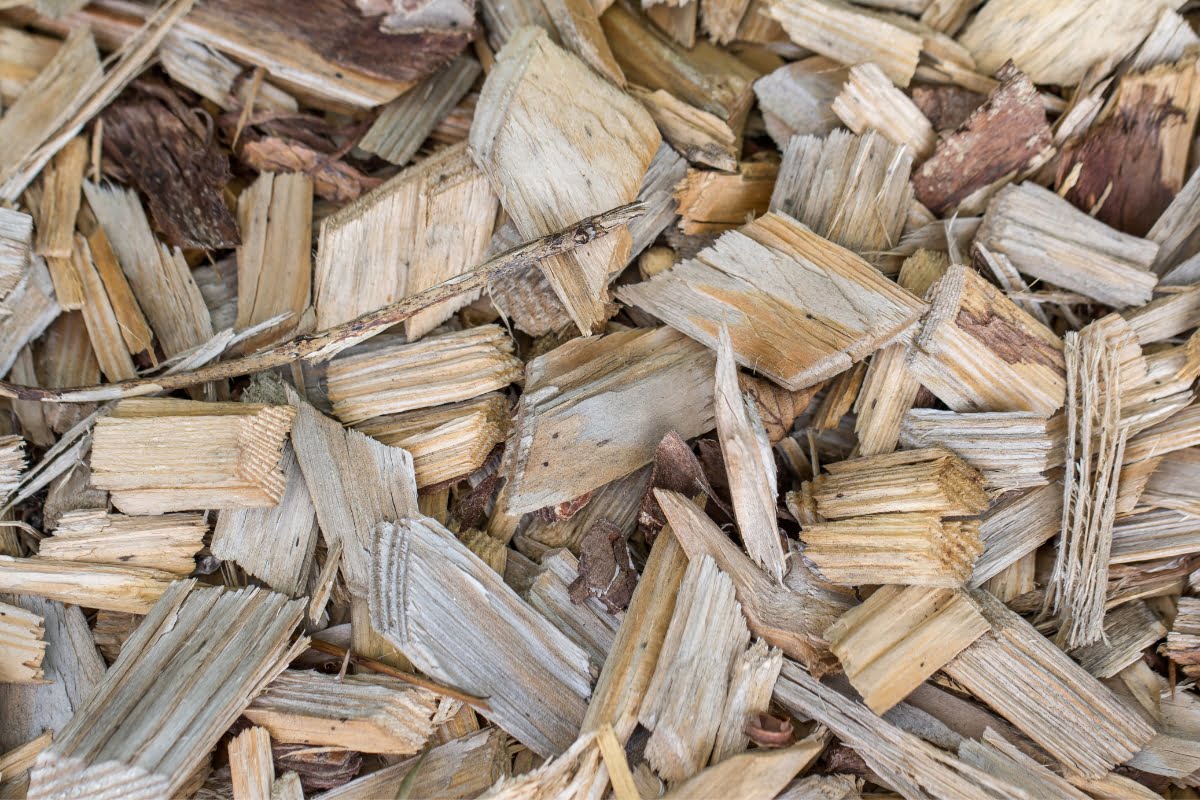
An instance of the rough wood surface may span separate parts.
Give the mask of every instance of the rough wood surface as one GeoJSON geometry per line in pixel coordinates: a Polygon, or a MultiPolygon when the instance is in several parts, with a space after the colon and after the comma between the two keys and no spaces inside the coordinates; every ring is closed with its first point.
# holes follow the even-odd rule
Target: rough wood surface
{"type": "Polygon", "coordinates": [[[508,512],[526,512],[568,501],[652,462],[657,443],[672,429],[689,438],[712,430],[713,355],[708,349],[668,328],[634,330],[575,340],[527,364],[525,385],[506,455],[508,480],[508,512]],[[562,439],[594,448],[593,460],[581,462],[558,445],[562,439]]]}
{"type": "Polygon", "coordinates": [[[375,530],[370,595],[372,625],[425,672],[440,680],[488,698],[491,718],[535,752],[548,757],[568,749],[584,717],[591,686],[587,655],[517,596],[500,577],[433,519],[409,518],[396,524],[382,523],[375,530]]]}
{"type": "MultiPolygon", "coordinates": [[[[582,62],[553,44],[542,30],[531,28],[518,32],[498,55],[497,65],[486,80],[470,137],[471,155],[494,184],[503,206],[524,236],[542,235],[572,219],[632,200],[661,140],[648,114],[631,99],[591,72],[582,62]],[[619,115],[624,122],[617,126],[609,119],[602,125],[592,109],[603,109],[606,115],[619,115]],[[556,87],[532,76],[555,74],[556,87]]],[[[541,267],[582,333],[593,334],[608,316],[605,307],[608,281],[624,264],[632,244],[627,233],[621,232],[587,251],[545,261],[541,267]]]]}
{"type": "Polygon", "coordinates": [[[811,232],[784,213],[770,213],[735,231],[727,232],[710,248],[643,283],[626,286],[618,291],[618,297],[650,312],[710,347],[715,346],[720,324],[728,326],[737,363],[759,371],[789,389],[800,390],[840,372],[888,342],[914,321],[924,306],[917,298],[889,281],[857,255],[811,232]],[[782,279],[781,270],[794,277],[782,279]]]}
{"type": "Polygon", "coordinates": [[[193,581],[176,582],[151,611],[89,700],[37,761],[31,775],[29,798],[50,798],[67,794],[93,795],[118,780],[126,797],[148,798],[177,792],[257,691],[282,669],[296,649],[288,641],[301,618],[303,603],[260,589],[229,591],[219,588],[193,589],[193,581]],[[176,657],[197,648],[194,658],[176,657]]]}

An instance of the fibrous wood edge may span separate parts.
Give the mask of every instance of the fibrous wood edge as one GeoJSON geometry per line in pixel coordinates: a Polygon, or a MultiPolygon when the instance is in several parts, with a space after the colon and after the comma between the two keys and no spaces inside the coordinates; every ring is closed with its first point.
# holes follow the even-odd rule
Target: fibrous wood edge
{"type": "Polygon", "coordinates": [[[791,390],[799,390],[839,373],[895,338],[917,318],[925,304],[886,278],[855,254],[819,236],[785,214],[774,211],[737,230],[726,232],[709,248],[645,282],[621,287],[617,297],[648,311],[697,340],[715,348],[720,324],[728,325],[737,363],[758,371],[791,390]],[[785,283],[779,273],[786,270],[792,277],[785,283]]]}
{"type": "Polygon", "coordinates": [[[52,536],[45,537],[39,544],[37,558],[148,568],[170,573],[180,577],[188,576],[196,567],[194,559],[203,546],[208,526],[202,514],[171,514],[151,516],[132,516],[108,513],[102,510],[77,510],[61,515],[52,536]]]}
{"type": "Polygon", "coordinates": [[[1116,607],[1106,613],[1104,621],[1104,638],[1071,651],[1070,655],[1087,671],[1098,678],[1110,678],[1141,657],[1146,649],[1167,635],[1167,629],[1158,616],[1144,601],[1135,600],[1116,607]]]}
{"type": "Polygon", "coordinates": [[[825,725],[843,742],[854,749],[872,770],[885,780],[889,786],[911,797],[956,798],[964,797],[1007,798],[1020,797],[1011,783],[985,772],[879,717],[863,705],[820,683],[792,661],[785,661],[774,695],[776,701],[791,713],[805,719],[813,719],[825,725]]]}
{"type": "Polygon", "coordinates": [[[29,267],[33,249],[33,219],[29,214],[6,208],[0,208],[0,301],[15,289],[29,267]]]}
{"type": "MultiPolygon", "coordinates": [[[[36,615],[44,621],[44,638],[47,645],[41,665],[45,680],[38,684],[0,684],[0,700],[5,710],[5,725],[0,728],[0,749],[14,749],[35,739],[48,731],[57,734],[89,699],[95,687],[105,675],[105,663],[97,651],[83,611],[79,606],[33,596],[0,595],[0,599],[8,605],[19,607],[36,615]]],[[[4,772],[6,782],[10,773],[4,772]]]]}
{"type": "Polygon", "coordinates": [[[174,399],[134,398],[122,401],[95,425],[91,462],[93,486],[111,491],[116,507],[126,513],[154,514],[195,509],[265,507],[277,505],[287,483],[281,467],[282,448],[297,412],[286,406],[237,403],[207,403],[174,399]]]}
{"type": "Polygon", "coordinates": [[[1004,187],[991,199],[976,239],[991,251],[1005,254],[1021,273],[1079,293],[1116,308],[1142,305],[1148,302],[1159,277],[1150,270],[1157,257],[1158,247],[1154,242],[1122,233],[1091,217],[1054,193],[1029,181],[1004,187]]]}
{"type": "Polygon", "coordinates": [[[503,394],[492,392],[472,399],[446,405],[378,417],[358,424],[355,429],[387,445],[403,448],[411,454],[418,489],[434,485],[470,474],[482,466],[496,445],[504,441],[511,431],[510,400],[503,394]]]}
{"type": "Polygon", "coordinates": [[[175,576],[171,574],[152,569],[36,558],[18,558],[0,555],[0,591],[46,598],[93,608],[145,614],[166,590],[175,576]]]}
{"type": "Polygon", "coordinates": [[[912,409],[906,415],[900,431],[900,441],[903,446],[913,448],[937,446],[946,448],[982,473],[986,487],[991,491],[1006,491],[1042,485],[1050,481],[1045,472],[1061,465],[1064,427],[1062,417],[1049,417],[1029,412],[992,412],[962,413],[930,409],[912,409]]]}
{"type": "Polygon", "coordinates": [[[721,714],[728,688],[730,669],[738,655],[748,647],[750,637],[732,582],[709,556],[690,560],[679,589],[671,622],[667,628],[654,674],[649,683],[639,714],[639,722],[652,732],[646,744],[646,758],[658,774],[669,781],[680,781],[698,772],[709,760],[721,722],[721,714]]]}
{"type": "Polygon", "coordinates": [[[1175,618],[1172,623],[1164,646],[1160,648],[1162,653],[1174,663],[1180,665],[1184,674],[1194,677],[1200,671],[1197,667],[1200,663],[1200,598],[1188,597],[1179,597],[1175,618]]]}
{"type": "Polygon", "coordinates": [[[13,366],[23,348],[42,334],[60,314],[61,309],[55,297],[53,285],[44,260],[39,257],[32,258],[28,268],[10,293],[0,303],[0,375],[9,371],[13,366]]]}
{"type": "Polygon", "coordinates": [[[700,508],[679,493],[655,489],[655,496],[677,538],[690,559],[709,555],[731,579],[751,631],[819,675],[835,670],[836,664],[822,636],[825,630],[852,602],[850,597],[810,576],[802,577],[807,571],[793,553],[791,569],[782,587],[776,584],[741,551],[700,508]]]}
{"type": "Polygon", "coordinates": [[[270,508],[226,509],[218,513],[210,547],[213,555],[224,560],[234,562],[275,590],[293,597],[298,596],[306,585],[317,540],[317,520],[315,508],[293,447],[285,443],[280,464],[286,481],[278,504],[270,508]]]}
{"type": "Polygon", "coordinates": [[[230,741],[228,747],[229,766],[234,800],[272,800],[271,787],[275,780],[275,772],[271,748],[271,738],[267,730],[257,726],[253,726],[241,732],[230,741]]]}
{"type": "Polygon", "coordinates": [[[969,577],[975,560],[983,549],[978,534],[978,520],[955,521],[942,518],[937,512],[911,512],[878,514],[804,525],[800,537],[805,547],[804,553],[826,580],[838,585],[851,586],[889,582],[897,584],[953,588],[962,586],[969,577]]]}
{"type": "Polygon", "coordinates": [[[432,693],[383,675],[348,675],[341,678],[310,671],[284,670],[257,695],[243,713],[246,718],[267,730],[274,741],[333,747],[362,752],[408,755],[420,751],[434,732],[433,716],[437,708],[437,697],[432,693]]]}
{"type": "Polygon", "coordinates": [[[869,708],[877,714],[885,713],[990,628],[986,621],[960,591],[910,586],[884,586],[875,591],[864,603],[849,610],[824,633],[851,683],[869,708]]]}
{"type": "MultiPolygon", "coordinates": [[[[574,217],[633,200],[661,139],[649,115],[638,103],[592,72],[580,60],[553,44],[543,30],[523,27],[506,43],[484,85],[469,139],[471,156],[487,175],[518,230],[526,236],[543,234],[574,217]],[[604,109],[604,125],[595,119],[596,109],[604,109]]],[[[621,232],[595,247],[544,261],[541,267],[583,335],[594,333],[607,317],[607,283],[625,264],[632,242],[627,232],[621,232]]]]}
{"type": "Polygon", "coordinates": [[[810,491],[817,512],[824,520],[910,512],[932,512],[944,517],[963,517],[976,515],[989,505],[982,474],[950,451],[941,447],[930,447],[837,462],[826,466],[827,473],[814,478],[810,491]]]}
{"type": "Polygon", "coordinates": [[[513,353],[514,343],[506,330],[498,325],[484,325],[425,338],[418,342],[379,347],[369,346],[359,352],[351,351],[332,360],[326,370],[327,393],[334,415],[348,425],[381,416],[471,399],[487,392],[502,389],[521,378],[522,363],[513,353]]]}
{"type": "Polygon", "coordinates": [[[915,160],[922,161],[932,154],[937,141],[933,126],[908,96],[898,89],[878,65],[870,61],[852,66],[847,81],[832,104],[832,110],[850,130],[857,134],[862,134],[870,130],[877,130],[890,142],[907,148],[915,160]]]}
{"type": "Polygon", "coordinates": [[[221,588],[194,589],[194,580],[175,583],[150,612],[92,696],[39,759],[31,775],[30,798],[51,798],[69,794],[146,798],[166,796],[178,791],[251,699],[304,646],[306,639],[290,646],[289,640],[303,613],[303,602],[258,589],[227,591],[221,588]],[[180,658],[181,651],[199,647],[196,658],[180,658]]]}
{"type": "Polygon", "coordinates": [[[783,149],[783,159],[770,203],[771,210],[784,212],[809,227],[816,233],[857,253],[882,269],[885,265],[882,255],[900,243],[906,219],[913,202],[913,191],[909,179],[913,162],[913,153],[890,142],[879,132],[867,130],[861,137],[842,130],[834,130],[826,136],[806,135],[793,137],[783,149]]]}
{"type": "Polygon", "coordinates": [[[717,429],[726,466],[733,506],[744,546],[752,561],[781,583],[786,569],[776,518],[777,483],[774,457],[755,406],[742,394],[728,330],[723,326],[718,339],[716,379],[713,396],[717,429]]]}
{"type": "Polygon", "coordinates": [[[498,576],[437,522],[428,518],[408,518],[396,523],[380,523],[375,530],[370,588],[372,627],[407,655],[419,669],[441,681],[488,698],[491,719],[536,752],[547,757],[566,751],[580,727],[591,691],[587,655],[522,600],[498,576]]]}
{"type": "Polygon", "coordinates": [[[41,683],[46,681],[42,665],[46,649],[44,621],[42,617],[21,607],[0,602],[0,672],[0,683],[41,683]]]}
{"type": "MultiPolygon", "coordinates": [[[[464,142],[443,149],[413,165],[368,194],[322,221],[315,271],[314,302],[317,328],[328,328],[417,293],[465,272],[485,255],[499,202],[486,177],[473,162],[464,142]],[[405,266],[396,268],[398,257],[405,266]]],[[[415,340],[446,320],[452,313],[478,297],[473,293],[466,293],[415,314],[404,322],[408,340],[415,340]]]]}
{"type": "Polygon", "coordinates": [[[1090,644],[1102,638],[1110,552],[1112,546],[1118,489],[1128,429],[1121,421],[1121,350],[1130,336],[1126,331],[1124,340],[1112,337],[1097,323],[1078,333],[1067,333],[1067,428],[1062,529],[1054,569],[1047,585],[1043,614],[1055,614],[1060,626],[1056,642],[1072,648],[1090,644]]]}
{"type": "Polygon", "coordinates": [[[498,728],[490,727],[431,748],[425,754],[413,757],[358,778],[317,796],[321,800],[374,800],[381,797],[394,797],[411,775],[411,798],[436,797],[448,800],[469,800],[480,795],[499,780],[511,774],[511,762],[505,747],[505,734],[498,728]]]}
{"type": "Polygon", "coordinates": [[[715,765],[748,749],[750,741],[745,728],[761,715],[768,713],[772,691],[782,665],[783,654],[779,649],[771,647],[759,637],[744,651],[737,654],[730,668],[730,679],[715,743],[709,763],[715,765]]]}
{"type": "Polygon", "coordinates": [[[1064,404],[1066,378],[1061,341],[1055,333],[1019,307],[969,267],[953,264],[926,294],[931,307],[909,352],[907,365],[916,378],[954,411],[1027,411],[1050,415],[1064,404]]]}
{"type": "Polygon", "coordinates": [[[506,452],[507,508],[509,513],[527,512],[576,498],[652,462],[657,443],[673,429],[687,439],[712,430],[713,352],[667,327],[623,331],[599,337],[576,339],[527,363],[525,385],[506,452]],[[572,437],[576,447],[593,447],[590,459],[580,461],[572,450],[562,448],[557,437],[572,437]]]}
{"type": "Polygon", "coordinates": [[[987,593],[974,590],[970,596],[993,628],[942,669],[951,677],[1047,751],[1068,770],[1099,779],[1134,754],[1154,735],[1154,730],[1095,679],[1026,622],[987,593]],[[1081,730],[1089,731],[1087,736],[1076,735],[1081,730]]]}

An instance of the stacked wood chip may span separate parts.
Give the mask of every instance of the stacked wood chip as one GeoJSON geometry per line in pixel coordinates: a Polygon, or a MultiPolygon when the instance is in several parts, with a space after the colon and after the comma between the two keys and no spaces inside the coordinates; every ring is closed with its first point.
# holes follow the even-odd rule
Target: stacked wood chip
{"type": "Polygon", "coordinates": [[[1175,0],[0,0],[0,635],[0,799],[61,800],[443,800],[966,800],[1189,798],[1200,789],[1200,5],[1175,0]]]}

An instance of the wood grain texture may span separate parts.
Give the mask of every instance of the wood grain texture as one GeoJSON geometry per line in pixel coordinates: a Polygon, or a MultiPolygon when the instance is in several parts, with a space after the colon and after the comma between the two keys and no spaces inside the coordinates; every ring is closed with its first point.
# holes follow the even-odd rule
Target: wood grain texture
{"type": "Polygon", "coordinates": [[[790,390],[799,390],[840,373],[901,333],[923,311],[923,304],[851,252],[819,236],[785,214],[772,212],[737,230],[724,233],[713,246],[645,282],[622,287],[617,294],[624,301],[643,308],[697,340],[715,348],[719,326],[727,324],[738,364],[761,372],[790,390]]]}
{"type": "MultiPolygon", "coordinates": [[[[633,200],[661,139],[648,114],[633,100],[588,69],[582,61],[553,44],[543,30],[527,28],[517,32],[502,49],[482,91],[470,137],[471,155],[489,178],[505,209],[524,237],[544,234],[570,219],[633,200]]],[[[621,232],[587,250],[544,261],[541,267],[581,332],[587,335],[596,331],[608,315],[605,308],[608,281],[625,265],[632,244],[627,232],[621,232]]]]}

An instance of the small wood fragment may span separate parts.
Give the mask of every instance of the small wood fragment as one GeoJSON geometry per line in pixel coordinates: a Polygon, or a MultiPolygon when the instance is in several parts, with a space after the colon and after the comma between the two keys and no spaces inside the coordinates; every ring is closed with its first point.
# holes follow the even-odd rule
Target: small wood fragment
{"type": "Polygon", "coordinates": [[[877,130],[887,139],[897,145],[906,146],[916,161],[922,161],[933,154],[936,138],[933,126],[911,99],[896,87],[880,67],[868,61],[851,67],[847,81],[832,105],[833,112],[856,134],[862,134],[871,129],[877,130]]]}
{"type": "MultiPolygon", "coordinates": [[[[531,28],[520,31],[505,45],[485,83],[470,137],[471,154],[499,193],[504,207],[524,236],[539,235],[583,214],[633,200],[660,141],[649,115],[635,102],[589,70],[579,59],[555,46],[543,31],[531,28]],[[622,125],[593,125],[588,108],[623,117],[622,125]],[[527,151],[531,126],[539,128],[536,159],[527,151]],[[555,75],[557,87],[534,81],[533,75],[555,75]],[[557,99],[548,101],[545,92],[557,92],[557,99]]],[[[582,333],[591,335],[608,317],[605,307],[608,281],[626,262],[631,244],[628,233],[620,232],[595,248],[543,262],[542,269],[582,333]]]]}
{"type": "Polygon", "coordinates": [[[993,628],[943,668],[946,673],[1054,756],[1066,769],[1099,779],[1136,752],[1154,735],[1154,730],[1095,679],[1042,636],[1033,627],[986,592],[972,592],[974,602],[993,628]],[[1087,729],[1086,738],[1068,733],[1087,729]]]}
{"type": "Polygon", "coordinates": [[[645,309],[693,337],[714,347],[719,324],[728,324],[738,364],[758,370],[789,389],[799,390],[839,373],[886,343],[914,321],[923,306],[915,297],[881,276],[875,269],[849,251],[819,237],[787,215],[773,212],[738,230],[727,232],[710,248],[646,282],[623,287],[617,293],[621,299],[645,309]],[[776,271],[783,263],[803,277],[803,283],[779,281],[776,271]],[[856,295],[852,304],[845,296],[848,290],[856,295]]]}
{"type": "Polygon", "coordinates": [[[234,800],[272,800],[271,787],[275,780],[275,770],[272,758],[270,735],[263,727],[253,726],[243,731],[231,740],[228,747],[229,762],[234,800]]]}
{"type": "Polygon", "coordinates": [[[386,415],[466,400],[503,388],[521,377],[521,362],[513,355],[514,343],[506,331],[498,325],[486,325],[430,337],[415,343],[366,348],[361,352],[351,351],[331,361],[326,371],[328,394],[334,415],[348,425],[386,415]]]}
{"type": "Polygon", "coordinates": [[[822,56],[812,56],[783,66],[757,80],[754,89],[768,132],[780,150],[786,150],[789,140],[795,135],[827,135],[839,126],[839,121],[831,106],[849,73],[840,63],[822,56]]]}
{"type": "Polygon", "coordinates": [[[37,215],[39,228],[34,252],[44,256],[63,258],[71,256],[76,218],[80,207],[82,181],[87,158],[87,142],[81,137],[77,137],[64,147],[51,161],[43,172],[41,201],[37,215]]]}
{"type": "Polygon", "coordinates": [[[868,131],[861,137],[836,129],[826,137],[797,136],[787,144],[771,201],[771,210],[786,213],[809,227],[816,233],[857,253],[882,269],[881,255],[899,244],[913,199],[909,177],[913,161],[913,153],[891,143],[877,131],[868,131]]]}
{"type": "MultiPolygon", "coordinates": [[[[0,643],[4,644],[0,652],[0,683],[41,683],[45,681],[42,664],[46,648],[44,619],[38,615],[23,608],[5,603],[0,603],[0,643]]],[[[4,777],[9,778],[6,770],[4,777]]]]}
{"type": "Polygon", "coordinates": [[[1021,272],[1118,308],[1146,304],[1158,277],[1150,270],[1159,248],[1152,242],[1122,233],[1089,216],[1048,190],[1027,181],[1021,184],[1005,186],[991,201],[977,236],[978,241],[992,251],[1006,255],[1021,272]]]}
{"type": "Polygon", "coordinates": [[[690,560],[680,586],[673,616],[665,636],[654,675],[649,684],[638,720],[651,731],[646,750],[646,758],[659,774],[669,781],[679,781],[699,771],[709,759],[721,720],[720,714],[728,686],[729,672],[735,656],[749,645],[749,634],[731,581],[708,556],[690,560]]]}
{"type": "Polygon", "coordinates": [[[872,711],[882,715],[991,627],[959,591],[911,586],[885,586],[876,591],[863,603],[844,614],[825,634],[852,684],[872,711]]]}
{"type": "MultiPolygon", "coordinates": [[[[484,256],[499,203],[484,174],[474,164],[464,143],[444,149],[410,167],[370,193],[322,221],[316,264],[314,298],[317,328],[328,328],[412,295],[465,272],[484,256]],[[396,258],[402,259],[403,268],[396,267],[396,258]]],[[[466,293],[406,319],[405,333],[412,342],[442,323],[455,311],[476,298],[476,294],[466,293]]]]}
{"type": "Polygon", "coordinates": [[[691,559],[708,554],[731,579],[751,631],[791,657],[799,660],[814,673],[822,675],[835,669],[834,658],[822,636],[825,630],[851,603],[850,596],[812,577],[804,578],[798,573],[808,571],[792,555],[793,565],[783,587],[776,584],[745,555],[695,504],[676,492],[656,490],[655,494],[676,536],[691,559]]]}
{"type": "Polygon", "coordinates": [[[202,548],[209,527],[201,514],[169,514],[158,516],[129,516],[101,511],[82,510],[62,514],[52,535],[42,540],[37,553],[38,558],[63,560],[84,563],[106,564],[148,568],[184,577],[196,570],[195,557],[202,548]]]}
{"type": "Polygon", "coordinates": [[[237,403],[204,403],[172,399],[137,398],[123,401],[97,423],[92,456],[93,486],[112,491],[114,505],[128,513],[153,514],[197,509],[269,507],[278,503],[287,482],[280,466],[282,448],[296,412],[287,407],[237,403]]]}
{"type": "Polygon", "coordinates": [[[1019,307],[970,268],[953,264],[926,294],[931,306],[909,352],[907,364],[914,377],[955,411],[1025,411],[1049,415],[1064,404],[1065,374],[1061,340],[1048,328],[1019,307]]]}
{"type": "Polygon", "coordinates": [[[664,797],[676,800],[710,793],[714,796],[737,796],[746,800],[766,800],[787,795],[780,793],[792,779],[816,759],[825,746],[824,737],[813,736],[787,748],[772,750],[758,750],[733,756],[692,776],[671,789],[664,797]]]}
{"type": "Polygon", "coordinates": [[[461,54],[442,70],[424,79],[417,85],[386,105],[358,144],[360,148],[399,166],[406,166],[437,125],[463,98],[482,71],[478,61],[461,54]]]}
{"type": "Polygon", "coordinates": [[[1136,600],[1117,607],[1106,614],[1104,622],[1104,638],[1071,651],[1071,655],[1086,671],[1099,678],[1110,678],[1142,657],[1145,650],[1167,635],[1167,629],[1153,610],[1144,601],[1136,600]]]}
{"type": "Polygon", "coordinates": [[[353,675],[340,678],[310,671],[284,670],[257,695],[243,713],[251,722],[266,729],[274,741],[343,748],[363,752],[408,755],[419,751],[434,732],[433,717],[438,702],[432,693],[385,676],[373,675],[353,675]]]}
{"type": "Polygon", "coordinates": [[[37,558],[16,558],[0,555],[0,592],[40,597],[67,603],[76,603],[91,608],[142,614],[147,612],[167,589],[175,576],[154,569],[37,558]]]}
{"type": "Polygon", "coordinates": [[[651,330],[631,330],[593,338],[577,339],[527,363],[525,389],[518,407],[514,430],[505,454],[508,479],[508,512],[526,512],[572,499],[650,463],[657,443],[672,429],[689,438],[711,430],[713,355],[708,349],[668,328],[651,330]],[[570,437],[579,446],[594,447],[592,458],[583,463],[561,447],[557,438],[570,437]]]}
{"type": "Polygon", "coordinates": [[[1052,152],[1051,134],[1037,90],[1027,76],[1010,64],[1005,64],[996,75],[1002,83],[988,95],[985,102],[938,144],[932,156],[915,171],[913,182],[917,199],[936,213],[945,214],[965,203],[975,206],[975,195],[1015,175],[1038,166],[1047,160],[1052,152]]]}

